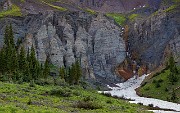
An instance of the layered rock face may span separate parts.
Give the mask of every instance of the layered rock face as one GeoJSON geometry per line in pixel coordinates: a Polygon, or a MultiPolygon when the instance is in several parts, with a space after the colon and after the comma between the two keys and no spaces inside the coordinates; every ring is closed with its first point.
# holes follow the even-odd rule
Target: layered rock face
{"type": "MultiPolygon", "coordinates": [[[[98,76],[114,81],[114,80],[118,81],[114,70],[125,58],[125,45],[123,40],[120,36],[121,33],[120,28],[115,25],[113,21],[109,20],[103,15],[94,16],[94,17],[88,14],[84,13],[73,12],[69,13],[45,12],[47,13],[35,15],[30,15],[25,18],[14,19],[10,18],[2,20],[0,23],[7,23],[12,22],[16,37],[23,37],[23,44],[27,49],[34,45],[37,54],[36,55],[40,62],[44,63],[47,57],[50,57],[51,62],[58,67],[64,66],[68,67],[77,60],[79,60],[83,69],[83,74],[86,79],[92,78],[96,78],[98,76]],[[21,25],[17,23],[24,23],[21,25]]],[[[2,39],[3,29],[4,31],[5,24],[2,24],[0,29],[1,33],[0,39],[2,39]]]]}
{"type": "Polygon", "coordinates": [[[165,57],[167,57],[164,53],[166,52],[168,47],[169,47],[169,51],[173,53],[174,57],[175,55],[178,62],[180,48],[179,50],[180,31],[179,10],[175,11],[169,12],[162,11],[157,12],[159,13],[153,15],[148,18],[141,20],[137,20],[131,24],[130,25],[129,41],[130,45],[129,45],[131,53],[136,54],[139,60],[139,62],[146,64],[151,70],[162,64],[164,61],[165,57]]]}

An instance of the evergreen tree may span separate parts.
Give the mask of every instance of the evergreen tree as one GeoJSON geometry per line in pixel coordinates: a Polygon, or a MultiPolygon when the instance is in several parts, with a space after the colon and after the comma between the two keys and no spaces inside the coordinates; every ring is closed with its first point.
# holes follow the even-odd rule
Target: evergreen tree
{"type": "Polygon", "coordinates": [[[6,62],[5,58],[6,60],[5,49],[3,47],[0,52],[0,73],[3,74],[5,74],[3,73],[7,70],[6,67],[6,62]]]}
{"type": "Polygon", "coordinates": [[[31,63],[27,62],[26,68],[23,79],[25,82],[30,82],[32,79],[32,77],[30,69],[30,64],[31,63]]]}
{"type": "Polygon", "coordinates": [[[62,66],[59,71],[59,76],[62,78],[60,79],[65,79],[65,74],[66,74],[64,66],[62,66]]]}
{"type": "Polygon", "coordinates": [[[24,47],[21,47],[20,52],[18,58],[19,66],[19,70],[23,72],[26,70],[27,66],[26,53],[24,47]]]}
{"type": "Polygon", "coordinates": [[[41,71],[41,65],[37,59],[36,68],[35,67],[36,71],[36,78],[39,79],[37,78],[41,77],[41,73],[42,69],[41,71]]]}
{"type": "Polygon", "coordinates": [[[17,52],[15,48],[12,48],[11,55],[11,69],[13,73],[17,71],[19,69],[18,66],[19,68],[18,59],[17,52]]]}
{"type": "Polygon", "coordinates": [[[78,60],[75,62],[75,84],[78,84],[79,82],[80,77],[82,76],[82,72],[80,64],[78,60]]]}
{"type": "Polygon", "coordinates": [[[44,66],[43,75],[46,80],[49,75],[50,73],[49,58],[47,56],[44,66]]]}
{"type": "Polygon", "coordinates": [[[4,36],[4,43],[5,47],[9,46],[9,26],[6,26],[4,36]]]}
{"type": "Polygon", "coordinates": [[[173,86],[174,84],[174,83],[178,81],[178,78],[175,73],[171,72],[170,71],[169,77],[169,81],[170,81],[173,86]]]}
{"type": "Polygon", "coordinates": [[[176,74],[178,73],[178,70],[175,63],[174,57],[171,55],[171,57],[169,59],[169,65],[170,71],[176,74]]]}
{"type": "Polygon", "coordinates": [[[15,48],[14,37],[13,31],[12,24],[10,24],[9,29],[9,35],[8,33],[9,37],[9,41],[13,48],[15,48]]]}
{"type": "Polygon", "coordinates": [[[41,77],[42,79],[43,75],[43,70],[44,72],[43,64],[41,63],[39,68],[40,72],[39,73],[39,77],[41,77]]]}
{"type": "Polygon", "coordinates": [[[28,63],[29,61],[30,63],[30,54],[29,49],[28,47],[27,53],[26,57],[27,56],[26,58],[28,63]]]}
{"type": "Polygon", "coordinates": [[[37,67],[38,63],[38,60],[37,62],[35,54],[35,50],[32,44],[30,55],[29,58],[30,61],[29,62],[30,73],[32,77],[32,79],[37,79],[38,77],[37,69],[38,65],[37,67]]]}
{"type": "Polygon", "coordinates": [[[68,80],[69,84],[74,84],[74,77],[75,71],[75,67],[74,62],[71,67],[69,69],[69,75],[68,80]]]}

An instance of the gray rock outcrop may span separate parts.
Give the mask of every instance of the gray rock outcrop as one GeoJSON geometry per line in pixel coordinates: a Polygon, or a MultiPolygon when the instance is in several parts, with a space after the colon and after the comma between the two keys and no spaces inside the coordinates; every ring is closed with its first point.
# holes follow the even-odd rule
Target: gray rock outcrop
{"type": "Polygon", "coordinates": [[[179,11],[177,10],[169,12],[165,12],[165,11],[160,10],[155,14],[153,14],[149,17],[144,19],[138,20],[138,19],[128,25],[134,27],[130,27],[129,38],[129,46],[131,53],[136,53],[139,61],[140,62],[145,64],[148,65],[149,69],[153,70],[154,69],[158,66],[164,63],[164,59],[168,56],[164,56],[167,46],[168,46],[172,47],[170,51],[174,53],[174,56],[179,56],[179,48],[180,30],[179,11]]]}
{"type": "MultiPolygon", "coordinates": [[[[8,18],[0,21],[6,21],[11,20],[13,28],[19,28],[24,29],[24,34],[19,33],[19,30],[16,31],[15,36],[23,37],[23,45],[25,46],[26,50],[30,49],[32,45],[35,47],[37,55],[38,60],[43,64],[48,56],[51,61],[51,63],[58,67],[64,66],[68,67],[77,60],[80,60],[81,65],[83,72],[84,78],[89,79],[94,79],[98,77],[106,78],[109,81],[118,81],[122,80],[116,76],[115,69],[120,63],[124,61],[125,57],[125,43],[120,35],[121,31],[119,27],[115,25],[113,21],[107,19],[104,15],[100,14],[96,17],[85,13],[69,12],[63,13],[50,11],[43,14],[33,15],[28,15],[27,17],[19,19],[24,25],[19,26],[14,19],[8,18]]],[[[0,39],[4,38],[3,37],[3,31],[5,24],[1,26],[0,34],[0,39]]]]}

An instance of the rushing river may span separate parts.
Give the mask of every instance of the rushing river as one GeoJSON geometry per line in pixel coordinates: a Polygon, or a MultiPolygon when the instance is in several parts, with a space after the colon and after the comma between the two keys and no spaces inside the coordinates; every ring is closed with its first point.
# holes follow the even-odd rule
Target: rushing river
{"type": "Polygon", "coordinates": [[[155,108],[156,106],[163,109],[169,109],[174,110],[174,112],[172,111],[155,110],[153,110],[153,112],[158,113],[180,113],[180,104],[169,102],[157,99],[151,98],[141,97],[137,95],[135,89],[138,88],[147,75],[144,75],[136,79],[135,77],[132,78],[123,83],[115,84],[119,87],[113,87],[107,86],[111,89],[113,90],[109,91],[102,91],[105,93],[111,93],[112,96],[116,96],[114,95],[121,97],[125,97],[123,98],[134,100],[132,101],[128,101],[131,103],[142,103],[142,104],[147,106],[152,103],[155,108]]]}

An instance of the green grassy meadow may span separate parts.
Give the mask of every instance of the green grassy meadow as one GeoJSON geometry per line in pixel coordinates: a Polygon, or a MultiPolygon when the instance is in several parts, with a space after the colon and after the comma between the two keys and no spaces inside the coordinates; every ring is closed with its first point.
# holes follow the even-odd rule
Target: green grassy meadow
{"type": "Polygon", "coordinates": [[[77,86],[62,86],[46,85],[42,86],[38,85],[32,85],[28,83],[19,84],[9,83],[0,82],[0,113],[65,113],[69,112],[88,113],[102,113],[106,112],[111,113],[145,113],[147,112],[145,107],[143,106],[128,103],[127,101],[117,99],[110,97],[108,97],[98,93],[94,90],[86,90],[81,87],[77,86]]]}

